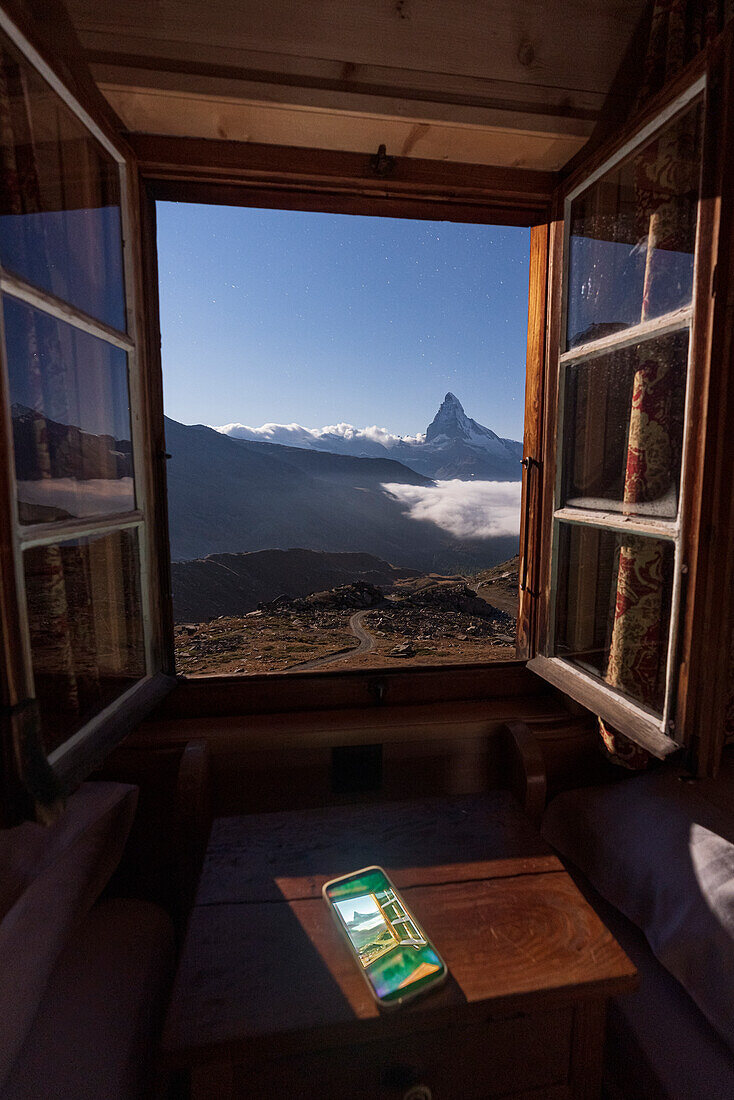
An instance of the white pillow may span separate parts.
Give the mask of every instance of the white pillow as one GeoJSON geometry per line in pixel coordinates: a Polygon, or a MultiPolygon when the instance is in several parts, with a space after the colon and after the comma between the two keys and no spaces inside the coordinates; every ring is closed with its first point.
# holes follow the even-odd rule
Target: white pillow
{"type": "Polygon", "coordinates": [[[70,798],[62,817],[49,828],[30,822],[0,832],[0,1090],[32,1024],[52,970],[77,919],[86,914],[118,865],[137,807],[137,787],[124,784],[99,782],[83,784],[70,798]]]}
{"type": "Polygon", "coordinates": [[[724,1041],[734,1050],[734,814],[700,797],[696,783],[681,782],[674,773],[664,772],[627,779],[611,786],[567,792],[554,799],[545,814],[542,831],[548,842],[585,874],[597,891],[643,931],[656,958],[683,986],[724,1041]]]}

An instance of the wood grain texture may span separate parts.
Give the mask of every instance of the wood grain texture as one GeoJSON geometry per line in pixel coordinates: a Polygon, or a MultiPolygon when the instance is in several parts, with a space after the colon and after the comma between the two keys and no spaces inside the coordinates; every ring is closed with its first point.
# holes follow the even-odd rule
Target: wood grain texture
{"type": "Polygon", "coordinates": [[[137,290],[139,298],[137,334],[138,338],[138,352],[141,369],[145,424],[148,516],[147,529],[153,603],[151,610],[156,637],[156,659],[162,671],[171,676],[175,675],[175,663],[166,470],[166,454],[161,357],[161,345],[155,204],[136,165],[134,194],[135,206],[137,290]]]}
{"type": "Polygon", "coordinates": [[[542,418],[541,478],[538,553],[536,560],[538,567],[536,577],[538,596],[536,611],[536,655],[549,652],[550,639],[549,635],[551,614],[550,601],[553,535],[553,515],[555,500],[559,354],[561,336],[563,301],[563,249],[564,233],[563,210],[563,191],[559,187],[553,195],[549,238],[546,328],[542,418]]]}
{"type": "Polygon", "coordinates": [[[159,718],[144,724],[135,736],[138,743],[172,741],[177,743],[197,735],[208,739],[213,754],[242,749],[253,751],[320,746],[437,740],[454,735],[458,737],[488,736],[504,722],[512,719],[541,720],[563,716],[563,710],[552,697],[541,696],[528,699],[517,698],[476,701],[365,707],[278,713],[216,718],[159,718]]]}
{"type": "Polygon", "coordinates": [[[639,0],[597,5],[591,13],[581,0],[532,0],[524,5],[521,18],[512,0],[498,0],[485,10],[465,6],[458,0],[440,0],[429,4],[418,2],[397,6],[370,0],[352,6],[329,0],[295,6],[287,0],[250,0],[245,7],[235,0],[212,0],[205,6],[196,0],[159,0],[152,11],[144,0],[129,0],[122,6],[111,0],[68,0],[69,10],[82,38],[91,32],[106,36],[110,44],[121,50],[130,39],[187,44],[189,57],[212,57],[219,48],[249,50],[307,58],[330,59],[355,66],[378,65],[444,74],[461,74],[505,80],[518,84],[555,86],[558,95],[576,88],[600,90],[605,78],[611,82],[618,61],[644,4],[639,0]],[[586,50],[569,57],[568,42],[583,35],[587,31],[586,50]]]}
{"type": "Polygon", "coordinates": [[[295,1058],[250,1059],[234,1066],[233,1077],[234,1095],[258,1100],[275,1097],[306,1097],[316,1088],[320,1096],[353,1098],[357,1100],[393,1100],[411,1088],[427,1087],[435,1097],[460,1097],[464,1100],[479,1100],[517,1094],[517,1089],[529,1090],[539,1100],[538,1088],[545,1100],[557,1095],[566,1079],[571,1041],[572,1013],[567,1009],[551,1014],[526,1015],[515,1019],[466,1025],[458,1021],[450,1030],[403,1036],[399,1040],[352,1044],[348,1047],[307,1052],[295,1058]],[[525,1050],[526,1057],[518,1061],[517,1050],[525,1050]]]}
{"type": "Polygon", "coordinates": [[[527,660],[535,654],[536,638],[541,519],[542,513],[543,443],[543,422],[548,285],[549,226],[546,220],[531,229],[530,251],[527,354],[526,359],[524,453],[526,462],[523,478],[523,497],[521,509],[520,547],[521,551],[519,600],[517,626],[517,656],[527,660]]]}
{"type": "Polygon", "coordinates": [[[199,94],[102,82],[101,87],[131,133],[162,134],[173,137],[205,139],[332,150],[373,155],[379,145],[385,143],[391,156],[428,158],[462,163],[557,172],[583,144],[585,136],[520,131],[495,125],[455,124],[433,118],[428,122],[417,112],[395,116],[356,111],[255,102],[227,95],[199,94]]]}
{"type": "Polygon", "coordinates": [[[468,1024],[571,1004],[580,997],[601,998],[635,988],[635,970],[564,872],[404,888],[405,899],[447,963],[452,978],[440,990],[387,1017],[380,1014],[323,900],[314,898],[290,902],[197,906],[193,911],[163,1039],[163,1049],[169,1064],[202,1060],[223,1052],[293,1053],[344,1042],[377,1040],[448,1025],[459,1016],[468,1024]]]}
{"type": "Polygon", "coordinates": [[[438,668],[384,669],[371,671],[311,672],[240,677],[210,676],[181,679],[173,693],[155,715],[158,721],[232,718],[257,715],[266,720],[268,715],[296,712],[311,726],[332,710],[367,709],[371,711],[391,709],[398,713],[407,706],[441,703],[444,707],[436,713],[442,719],[447,707],[467,702],[483,701],[491,717],[523,701],[548,713],[561,714],[562,709],[553,690],[528,671],[524,662],[515,662],[438,668]]]}
{"type": "MultiPolygon", "coordinates": [[[[351,110],[357,126],[370,109],[376,117],[410,118],[411,125],[438,118],[456,122],[455,135],[483,111],[508,118],[502,124],[520,140],[551,127],[559,134],[589,134],[643,6],[643,0],[593,6],[572,2],[532,0],[520,12],[511,0],[500,0],[485,8],[463,5],[457,0],[405,0],[391,5],[377,0],[346,6],[334,0],[296,6],[286,0],[255,0],[244,6],[233,0],[215,0],[204,7],[198,0],[161,0],[152,8],[142,0],[128,0],[123,6],[110,1],[70,0],[69,10],[106,91],[145,90],[145,83],[166,76],[170,122],[189,113],[177,89],[189,92],[188,107],[208,95],[207,114],[216,113],[213,91],[251,102],[268,102],[281,109],[295,103],[302,114],[310,107],[327,116],[351,110]],[[568,41],[584,38],[584,51],[568,51],[568,41]]],[[[163,95],[146,110],[166,108],[163,95]]],[[[131,107],[117,99],[115,104],[125,116],[131,107]]]]}
{"type": "Polygon", "coordinates": [[[734,121],[734,36],[732,28],[719,42],[710,59],[699,237],[694,294],[695,314],[692,334],[691,381],[695,392],[686,458],[692,472],[686,479],[687,496],[684,502],[683,559],[688,566],[685,588],[687,598],[682,626],[676,716],[677,735],[691,748],[691,766],[700,776],[715,775],[723,752],[725,717],[730,688],[729,657],[733,634],[734,524],[734,451],[731,445],[731,426],[734,413],[734,374],[731,363],[734,350],[734,147],[731,138],[734,121]]]}
{"type": "Polygon", "coordinates": [[[537,828],[545,808],[547,792],[547,778],[545,761],[540,743],[527,723],[522,721],[510,721],[505,726],[507,754],[505,768],[508,786],[526,816],[537,828]]]}
{"type": "Polygon", "coordinates": [[[125,2],[70,0],[70,10],[101,88],[131,131],[371,151],[384,141],[390,153],[437,158],[558,170],[588,139],[645,0],[590,6],[579,2],[532,0],[520,10],[509,0],[478,8],[455,0],[402,0],[392,3],[376,0],[346,6],[333,0],[309,4],[256,0],[243,6],[234,0],[215,0],[205,7],[197,0],[161,0],[152,7],[143,0],[125,2]],[[568,51],[568,41],[584,38],[584,51],[568,51]]]}
{"type": "Polygon", "coordinates": [[[541,210],[547,205],[554,185],[554,174],[513,168],[497,168],[481,165],[456,164],[424,158],[395,157],[386,179],[375,177],[369,157],[347,152],[240,142],[165,137],[159,135],[139,134],[129,136],[141,169],[148,177],[171,179],[190,179],[225,182],[313,183],[347,185],[355,184],[382,193],[388,188],[394,193],[437,195],[448,192],[457,198],[524,204],[541,210]]]}
{"type": "Polygon", "coordinates": [[[544,214],[555,179],[552,173],[395,156],[388,179],[375,176],[370,155],[247,142],[209,140],[142,134],[129,136],[152,194],[158,199],[218,203],[402,217],[429,218],[501,224],[530,225],[544,214]]]}
{"type": "Polygon", "coordinates": [[[323,882],[362,866],[383,865],[399,888],[511,875],[562,871],[561,863],[524,816],[508,792],[498,790],[489,795],[334,808],[293,814],[288,812],[220,818],[214,822],[196,901],[200,905],[320,898],[323,882]]]}

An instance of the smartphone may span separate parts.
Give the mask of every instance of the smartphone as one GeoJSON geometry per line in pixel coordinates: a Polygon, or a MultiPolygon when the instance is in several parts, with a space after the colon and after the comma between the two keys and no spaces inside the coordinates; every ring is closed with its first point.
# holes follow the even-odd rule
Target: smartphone
{"type": "Polygon", "coordinates": [[[358,966],[379,1006],[386,1008],[396,1007],[443,982],[448,972],[446,965],[428,939],[382,868],[371,866],[325,883],[322,892],[357,961],[358,966]]]}

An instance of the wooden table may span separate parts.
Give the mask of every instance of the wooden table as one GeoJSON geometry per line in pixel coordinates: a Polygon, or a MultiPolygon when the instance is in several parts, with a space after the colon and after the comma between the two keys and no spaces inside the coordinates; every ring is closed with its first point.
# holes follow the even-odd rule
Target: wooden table
{"type": "Polygon", "coordinates": [[[165,1066],[190,1074],[192,1098],[347,1097],[351,1100],[516,1097],[598,1097],[606,998],[636,988],[634,968],[562,867],[506,791],[489,795],[219,819],[215,823],[181,959],[163,1040],[165,1066]],[[390,1014],[379,1012],[319,893],[324,880],[376,862],[385,867],[449,966],[447,985],[390,1014]]]}

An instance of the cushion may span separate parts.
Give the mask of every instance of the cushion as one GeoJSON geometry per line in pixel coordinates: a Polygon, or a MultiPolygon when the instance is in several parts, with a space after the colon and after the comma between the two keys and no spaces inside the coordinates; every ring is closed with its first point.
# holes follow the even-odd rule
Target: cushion
{"type": "Polygon", "coordinates": [[[696,784],[683,782],[673,773],[667,771],[629,779],[611,786],[567,792],[554,799],[545,814],[542,831],[549,842],[584,873],[595,889],[643,932],[655,956],[685,989],[730,1049],[734,1051],[734,814],[700,796],[696,784]]]}
{"type": "Polygon", "coordinates": [[[29,822],[0,833],[0,1021],[0,1088],[6,1079],[31,1026],[53,968],[76,922],[90,910],[118,863],[136,810],[137,788],[129,785],[102,782],[84,784],[72,795],[60,820],[48,827],[29,822]]]}
{"type": "Polygon", "coordinates": [[[640,983],[637,992],[610,999],[608,1006],[605,1057],[605,1082],[608,1094],[630,1100],[699,1100],[703,1097],[734,1097],[734,1055],[680,984],[655,958],[642,932],[616,909],[607,903],[571,865],[570,871],[578,887],[615,937],[638,970],[640,983]]]}
{"type": "Polygon", "coordinates": [[[28,1100],[32,1097],[47,1100],[132,1100],[152,1093],[154,1053],[174,972],[174,930],[169,916],[155,904],[129,899],[103,899],[77,925],[71,939],[60,956],[23,1047],[0,1094],[0,1100],[28,1100]]]}

